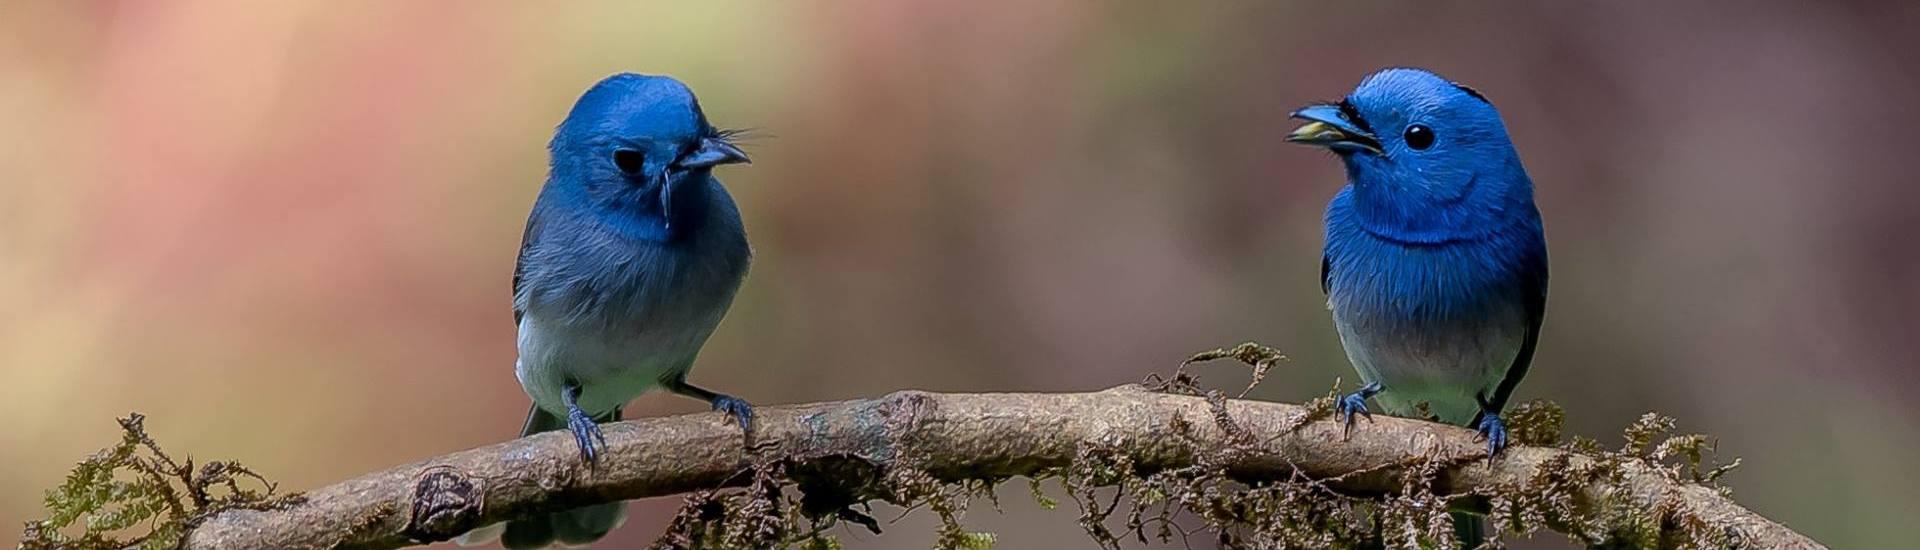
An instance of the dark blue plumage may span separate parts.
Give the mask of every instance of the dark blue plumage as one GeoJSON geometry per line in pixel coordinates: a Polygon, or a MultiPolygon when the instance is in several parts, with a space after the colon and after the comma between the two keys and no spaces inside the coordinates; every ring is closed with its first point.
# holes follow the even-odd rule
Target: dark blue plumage
{"type": "MultiPolygon", "coordinates": [[[[534,404],[522,434],[569,428],[588,463],[597,460],[605,444],[597,423],[618,419],[621,406],[655,386],[700,399],[734,416],[745,430],[750,426],[751,410],[744,401],[693,386],[684,380],[699,350],[725,314],[748,269],[750,254],[740,216],[726,189],[710,174],[714,166],[748,161],[745,155],[707,121],[690,89],[669,77],[619,74],[597,83],[579,99],[550,142],[550,173],[529,216],[513,281],[515,318],[519,327],[517,377],[534,404]]],[[[555,542],[579,544],[596,540],[624,520],[624,505],[615,503],[509,522],[501,539],[510,548],[539,548],[555,542]]],[[[465,541],[478,542],[494,533],[474,532],[465,541]]]]}
{"type": "Polygon", "coordinates": [[[1291,134],[1288,140],[1325,147],[1335,152],[1345,165],[1348,181],[1327,208],[1322,283],[1345,350],[1367,387],[1341,401],[1340,408],[1350,427],[1353,413],[1366,413],[1365,400],[1373,397],[1389,413],[1410,414],[1422,402],[1442,421],[1476,428],[1487,438],[1490,457],[1506,445],[1506,429],[1498,416],[1529,367],[1544,314],[1548,275],[1546,244],[1530,181],[1494,107],[1483,95],[1421,69],[1390,69],[1368,76],[1344,101],[1302,109],[1293,116],[1310,121],[1291,134]]]}

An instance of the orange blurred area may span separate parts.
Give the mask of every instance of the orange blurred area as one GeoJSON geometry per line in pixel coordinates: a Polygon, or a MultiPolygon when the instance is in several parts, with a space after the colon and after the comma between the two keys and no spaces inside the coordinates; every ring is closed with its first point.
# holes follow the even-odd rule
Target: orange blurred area
{"type": "MultiPolygon", "coordinates": [[[[1380,66],[1423,65],[1482,90],[1499,106],[1536,182],[1553,255],[1553,284],[1542,346],[1518,399],[1550,398],[1569,410],[1569,431],[1617,444],[1619,428],[1652,409],[1717,438],[1721,460],[1745,459],[1729,478],[1736,500],[1839,549],[1899,547],[1920,504],[1906,461],[1920,453],[1914,311],[1920,310],[1920,194],[1908,164],[1920,146],[1920,7],[1907,3],[1650,6],[1244,3],[1195,5],[1044,1],[1013,5],[915,2],[604,4],[398,2],[356,5],[312,1],[270,3],[8,2],[0,5],[0,304],[0,517],[8,527],[41,515],[40,498],[77,461],[118,439],[114,417],[139,410],[164,446],[203,459],[239,459],[294,491],[514,435],[528,404],[514,378],[508,280],[526,211],[545,173],[545,141],[579,92],[619,70],[671,74],[691,84],[716,125],[759,129],[753,165],[720,172],[741,205],[758,256],[738,302],[704,352],[691,380],[764,404],[841,399],[899,390],[1097,390],[1166,371],[1193,351],[1255,339],[1292,355],[1253,395],[1292,402],[1322,395],[1337,376],[1352,379],[1317,283],[1321,210],[1344,176],[1326,154],[1282,143],[1293,107],[1340,95],[1380,66]]],[[[1088,547],[1072,510],[1041,511],[1014,487],[1003,512],[976,505],[968,526],[1000,533],[999,549],[1088,547]]],[[[916,513],[879,535],[841,533],[850,549],[929,545],[932,520],[916,513]]],[[[645,501],[611,548],[651,542],[678,503],[645,501]]],[[[703,410],[694,400],[650,394],[627,409],[631,418],[703,410]]],[[[1208,384],[1243,386],[1242,369],[1205,367],[1208,384]]],[[[1524,546],[1566,547],[1552,534],[1524,546]]]]}

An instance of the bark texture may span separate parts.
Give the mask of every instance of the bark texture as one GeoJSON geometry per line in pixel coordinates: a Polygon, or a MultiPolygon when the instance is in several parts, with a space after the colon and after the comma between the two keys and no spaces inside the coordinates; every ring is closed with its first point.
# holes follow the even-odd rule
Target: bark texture
{"type": "MultiPolygon", "coordinates": [[[[848,463],[874,470],[909,466],[945,482],[1044,474],[1068,466],[1085,445],[1124,451],[1143,469],[1190,466],[1203,453],[1237,478],[1251,480],[1311,476],[1346,494],[1387,494],[1402,486],[1396,471],[1427,456],[1480,456],[1483,446],[1468,429],[1386,416],[1359,423],[1345,439],[1339,423],[1314,418],[1305,406],[1229,399],[1223,403],[1230,422],[1217,421],[1217,401],[1126,386],[1093,393],[943,394],[904,390],[875,399],[758,408],[753,446],[744,445],[738,426],[716,413],[632,420],[603,426],[609,450],[597,467],[587,467],[569,434],[552,432],[436,457],[309,491],[295,504],[271,510],[227,510],[195,524],[184,545],[193,549],[278,548],[394,548],[448,539],[470,529],[522,515],[608,501],[670,495],[750,482],[752,464],[779,456],[794,468],[846,472],[848,463]]],[[[1710,487],[1677,481],[1650,465],[1633,465],[1616,479],[1582,489],[1588,499],[1621,494],[1650,510],[1665,510],[1674,523],[1715,528],[1747,548],[1820,548],[1817,543],[1740,506],[1710,487]]],[[[1496,460],[1453,460],[1435,480],[1435,490],[1452,495],[1490,487],[1524,485],[1544,468],[1564,469],[1593,459],[1552,448],[1513,447],[1496,460]]],[[[873,476],[845,475],[846,483],[857,484],[873,476]]]]}

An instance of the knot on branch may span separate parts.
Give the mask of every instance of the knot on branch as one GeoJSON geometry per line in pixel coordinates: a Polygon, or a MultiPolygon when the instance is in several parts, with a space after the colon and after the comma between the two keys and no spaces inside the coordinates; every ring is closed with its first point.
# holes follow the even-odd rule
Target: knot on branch
{"type": "Polygon", "coordinates": [[[884,423],[884,434],[887,440],[897,445],[905,442],[905,438],[913,433],[914,429],[922,418],[929,415],[936,406],[936,402],[931,395],[920,391],[898,391],[890,394],[883,398],[877,410],[884,423]]]}
{"type": "Polygon", "coordinates": [[[484,481],[450,466],[437,466],[423,471],[414,484],[410,517],[403,534],[416,541],[433,542],[448,540],[477,527],[484,507],[484,481]]]}

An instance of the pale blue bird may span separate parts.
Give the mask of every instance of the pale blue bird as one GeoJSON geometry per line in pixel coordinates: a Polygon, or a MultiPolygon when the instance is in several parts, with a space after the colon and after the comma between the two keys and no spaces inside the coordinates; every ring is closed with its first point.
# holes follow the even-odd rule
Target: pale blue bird
{"type": "MultiPolygon", "coordinates": [[[[622,406],[655,386],[703,400],[736,418],[748,430],[753,412],[745,401],[690,385],[685,379],[699,351],[727,311],[748,269],[750,253],[740,214],[728,192],[710,172],[715,166],[749,161],[746,155],[706,119],[689,87],[669,77],[621,74],[601,80],[579,99],[550,142],[550,172],[528,219],[513,280],[513,299],[520,355],[514,371],[533,405],[521,434],[568,429],[587,463],[599,460],[605,445],[598,423],[619,420],[622,406]]],[[[595,541],[625,520],[624,503],[610,503],[508,522],[499,537],[507,548],[541,548],[556,542],[573,545],[595,541]]],[[[497,526],[467,534],[462,543],[478,543],[501,531],[497,526]]]]}
{"type": "MultiPolygon", "coordinates": [[[[1292,116],[1310,121],[1289,135],[1287,140],[1329,148],[1344,163],[1349,182],[1333,198],[1326,211],[1322,283],[1344,350],[1366,385],[1338,404],[1344,421],[1351,428],[1354,413],[1368,414],[1366,400],[1373,397],[1388,414],[1410,415],[1421,402],[1442,422],[1473,427],[1487,440],[1489,458],[1508,444],[1501,412],[1528,369],[1537,344],[1547,296],[1548,260],[1541,219],[1534,203],[1533,188],[1495,107],[1482,94],[1425,70],[1396,67],[1370,75],[1341,102],[1306,107],[1292,116]]],[[[1477,522],[1456,522],[1464,536],[1477,537],[1477,522]]]]}

